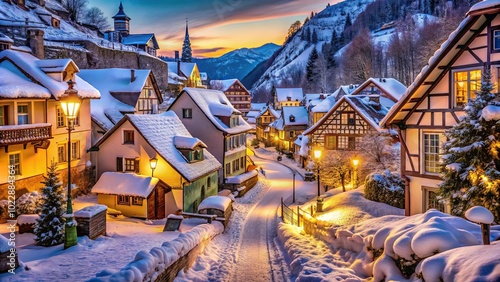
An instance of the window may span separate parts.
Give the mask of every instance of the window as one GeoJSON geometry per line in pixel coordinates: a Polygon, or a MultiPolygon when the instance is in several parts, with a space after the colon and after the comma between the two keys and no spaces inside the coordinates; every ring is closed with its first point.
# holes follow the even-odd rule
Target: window
{"type": "Polygon", "coordinates": [[[242,157],[240,159],[240,167],[244,168],[245,166],[245,159],[246,158],[242,157]]]}
{"type": "Polygon", "coordinates": [[[236,171],[240,169],[239,162],[240,164],[239,160],[237,160],[233,161],[234,172],[235,171],[236,171]]]}
{"type": "Polygon", "coordinates": [[[28,124],[29,123],[28,114],[28,105],[18,105],[18,125],[28,124]]]}
{"type": "Polygon", "coordinates": [[[289,133],[289,137],[292,138],[294,137],[294,131],[290,131],[289,133]]]}
{"type": "Polygon", "coordinates": [[[128,171],[135,172],[135,159],[125,158],[125,171],[128,171]]]}
{"type": "Polygon", "coordinates": [[[335,150],[336,148],[336,136],[332,135],[325,135],[325,149],[330,150],[335,150]]]}
{"type": "Polygon", "coordinates": [[[500,30],[494,30],[493,33],[493,50],[495,50],[499,51],[500,49],[500,30]]]}
{"type": "Polygon", "coordinates": [[[6,110],[6,106],[0,106],[0,126],[2,126],[7,125],[6,118],[7,114],[6,110]]]}
{"type": "Polygon", "coordinates": [[[66,144],[58,144],[57,151],[58,149],[58,163],[63,163],[67,161],[66,156],[66,152],[67,152],[66,148],[66,144]]]}
{"type": "Polygon", "coordinates": [[[132,130],[124,130],[123,133],[124,144],[134,144],[134,131],[132,130]]]}
{"type": "Polygon", "coordinates": [[[80,141],[73,141],[71,144],[71,160],[81,159],[80,158],[80,141]]]}
{"type": "Polygon", "coordinates": [[[201,147],[200,149],[196,149],[193,153],[194,157],[193,160],[198,161],[204,160],[203,159],[203,150],[201,147]]]}
{"type": "Polygon", "coordinates": [[[481,70],[469,70],[465,71],[460,71],[454,72],[454,83],[455,105],[457,107],[463,107],[467,103],[469,99],[474,99],[476,91],[480,90],[481,80],[481,70]]]}
{"type": "Polygon", "coordinates": [[[20,164],[20,153],[16,153],[14,154],[10,154],[9,157],[9,165],[12,166],[15,173],[13,174],[17,175],[21,175],[20,164]]]}
{"type": "Polygon", "coordinates": [[[130,205],[130,196],[120,195],[118,195],[117,198],[117,204],[120,205],[130,205]]]}
{"type": "Polygon", "coordinates": [[[231,174],[231,165],[232,164],[228,163],[226,165],[226,174],[231,174]]]}
{"type": "Polygon", "coordinates": [[[347,136],[338,136],[338,144],[337,148],[340,149],[348,149],[349,147],[349,137],[347,136]]]}
{"type": "Polygon", "coordinates": [[[439,173],[439,160],[440,138],[440,134],[436,133],[424,133],[424,171],[428,173],[439,173]]]}
{"type": "Polygon", "coordinates": [[[60,107],[56,107],[56,123],[58,128],[63,127],[65,127],[65,117],[63,112],[61,108],[60,107]]]}
{"type": "Polygon", "coordinates": [[[182,109],[183,118],[190,119],[192,118],[192,109],[190,108],[184,108],[186,109],[182,109]]]}
{"type": "Polygon", "coordinates": [[[132,198],[132,205],[142,206],[143,204],[143,199],[142,197],[134,196],[132,198]]]}
{"type": "Polygon", "coordinates": [[[426,211],[430,209],[436,209],[442,212],[445,212],[445,208],[444,204],[440,203],[438,199],[437,193],[436,193],[438,189],[436,188],[426,187],[422,187],[423,193],[423,199],[424,199],[423,203],[424,205],[423,210],[426,211]]]}
{"type": "Polygon", "coordinates": [[[355,150],[356,148],[356,138],[354,137],[348,137],[348,146],[349,150],[355,150]]]}
{"type": "Polygon", "coordinates": [[[208,178],[207,176],[207,187],[210,188],[212,183],[210,175],[208,178]]]}

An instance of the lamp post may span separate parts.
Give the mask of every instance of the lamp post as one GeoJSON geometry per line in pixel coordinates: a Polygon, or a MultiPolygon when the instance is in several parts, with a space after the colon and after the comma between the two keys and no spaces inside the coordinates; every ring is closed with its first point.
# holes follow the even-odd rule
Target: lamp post
{"type": "Polygon", "coordinates": [[[71,133],[74,129],[74,124],[81,106],[81,99],[78,95],[78,91],[74,89],[74,82],[70,79],[68,82],[68,88],[63,95],[59,99],[60,105],[67,120],[68,140],[68,178],[67,201],[67,209],[65,217],[66,218],[65,231],[65,237],[64,248],[66,249],[77,244],[77,237],[76,224],[74,224],[74,219],[72,206],[71,187],[71,146],[72,148],[71,139],[71,133]]]}
{"type": "Polygon", "coordinates": [[[150,162],[150,167],[152,171],[152,178],[154,175],[154,169],[155,171],[157,164],[157,160],[158,162],[157,158],[154,157],[149,160],[150,162]]]}
{"type": "Polygon", "coordinates": [[[353,167],[354,167],[353,176],[354,179],[353,180],[354,189],[357,188],[358,184],[358,174],[357,176],[358,170],[358,166],[360,161],[359,160],[357,157],[355,157],[352,159],[353,167]]]}
{"type": "Polygon", "coordinates": [[[296,171],[294,170],[292,170],[293,182],[293,192],[292,196],[293,202],[294,204],[296,200],[295,199],[295,181],[296,171]]]}
{"type": "Polygon", "coordinates": [[[322,151],[321,153],[321,149],[317,148],[315,149],[314,150],[314,156],[317,162],[317,210],[318,212],[322,212],[322,208],[323,204],[322,200],[320,197],[320,170],[319,161],[321,157],[322,151]]]}

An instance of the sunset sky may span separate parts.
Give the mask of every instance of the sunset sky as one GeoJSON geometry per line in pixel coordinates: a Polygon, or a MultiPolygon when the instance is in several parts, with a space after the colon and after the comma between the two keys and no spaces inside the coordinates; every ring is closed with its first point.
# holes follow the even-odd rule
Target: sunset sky
{"type": "MultiPolygon", "coordinates": [[[[269,42],[281,45],[291,24],[297,20],[303,21],[312,11],[319,12],[324,9],[329,2],[332,4],[340,1],[336,0],[195,0],[188,1],[169,0],[123,0],[124,12],[130,17],[131,33],[154,33],[160,45],[159,54],[172,57],[175,50],[181,51],[185,28],[185,18],[189,18],[189,30],[194,56],[215,57],[235,49],[245,47],[257,47],[269,42]]],[[[118,11],[119,1],[88,0],[88,7],[99,7],[109,19],[112,26],[112,18],[118,11]]]]}

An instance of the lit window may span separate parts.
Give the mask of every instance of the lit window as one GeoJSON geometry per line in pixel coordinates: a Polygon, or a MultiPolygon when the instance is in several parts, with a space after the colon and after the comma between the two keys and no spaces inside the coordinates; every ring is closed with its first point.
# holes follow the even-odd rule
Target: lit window
{"type": "Polygon", "coordinates": [[[335,150],[336,148],[336,136],[332,135],[326,135],[324,136],[325,140],[325,149],[330,150],[335,150]]]}
{"type": "Polygon", "coordinates": [[[424,133],[424,168],[425,172],[432,173],[439,173],[439,160],[440,138],[440,134],[434,133],[424,133]]]}
{"type": "Polygon", "coordinates": [[[455,92],[454,90],[455,98],[455,106],[459,107],[463,107],[467,103],[469,99],[474,99],[476,95],[476,91],[480,90],[481,80],[481,70],[470,70],[466,71],[454,72],[454,84],[455,92]]]}
{"type": "Polygon", "coordinates": [[[66,156],[66,144],[58,144],[58,163],[62,163],[67,161],[66,156]]]}
{"type": "Polygon", "coordinates": [[[445,212],[445,208],[444,204],[440,203],[437,197],[437,193],[436,193],[438,189],[436,188],[426,187],[422,187],[423,191],[424,207],[424,211],[426,211],[430,209],[436,209],[442,212],[445,212]]]}
{"type": "Polygon", "coordinates": [[[128,171],[135,172],[135,159],[131,159],[127,158],[125,160],[125,171],[128,171]]]}
{"type": "Polygon", "coordinates": [[[61,108],[60,107],[56,107],[56,119],[57,127],[64,127],[65,125],[65,117],[63,112],[61,108]]]}
{"type": "Polygon", "coordinates": [[[28,114],[28,105],[18,105],[18,125],[28,124],[29,123],[28,114]]]}
{"type": "Polygon", "coordinates": [[[117,198],[117,204],[120,205],[130,205],[130,196],[120,195],[118,195],[117,198]]]}
{"type": "Polygon", "coordinates": [[[9,157],[9,165],[13,168],[15,176],[16,175],[21,175],[20,164],[20,154],[18,153],[14,153],[16,154],[10,154],[9,157]]]}
{"type": "Polygon", "coordinates": [[[184,108],[186,109],[182,109],[183,118],[190,119],[192,118],[192,109],[190,108],[184,108]]]}
{"type": "Polygon", "coordinates": [[[493,50],[500,50],[500,30],[494,30],[493,33],[493,50]]]}
{"type": "Polygon", "coordinates": [[[132,130],[124,130],[123,133],[124,144],[134,144],[134,131],[132,130]]]}
{"type": "Polygon", "coordinates": [[[134,196],[132,198],[132,205],[142,206],[143,204],[143,199],[142,197],[134,196]]]}
{"type": "Polygon", "coordinates": [[[71,144],[71,159],[73,160],[80,159],[80,141],[73,141],[71,144]]]}
{"type": "Polygon", "coordinates": [[[348,149],[349,145],[349,137],[347,136],[338,136],[338,149],[348,149]]]}
{"type": "Polygon", "coordinates": [[[6,125],[6,118],[7,114],[4,109],[4,106],[0,106],[0,126],[6,125]]]}

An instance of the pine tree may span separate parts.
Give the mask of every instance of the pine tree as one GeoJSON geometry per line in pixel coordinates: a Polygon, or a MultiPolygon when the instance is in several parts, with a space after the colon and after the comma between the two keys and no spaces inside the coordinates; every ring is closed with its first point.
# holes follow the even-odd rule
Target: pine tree
{"type": "Polygon", "coordinates": [[[314,29],[312,35],[311,43],[312,42],[314,44],[318,43],[318,36],[316,30],[317,29],[314,29]]]}
{"type": "Polygon", "coordinates": [[[313,47],[313,48],[309,56],[306,67],[306,78],[308,83],[313,83],[314,81],[317,77],[318,73],[317,74],[316,64],[319,57],[316,47],[313,47]]]}
{"type": "Polygon", "coordinates": [[[45,181],[41,183],[46,186],[42,189],[42,210],[40,217],[37,221],[34,231],[35,236],[34,239],[38,245],[45,246],[51,246],[59,244],[64,241],[65,221],[63,217],[65,208],[64,209],[65,204],[64,195],[61,188],[62,184],[59,179],[58,174],[56,171],[56,164],[52,163],[50,167],[48,167],[47,176],[44,176],[45,181]]]}
{"type": "Polygon", "coordinates": [[[500,137],[500,132],[496,126],[496,121],[487,121],[481,118],[483,109],[496,97],[492,93],[494,86],[491,82],[491,74],[488,69],[483,76],[481,90],[476,93],[476,98],[469,101],[464,108],[465,114],[461,121],[445,132],[448,141],[443,144],[444,154],[442,158],[441,169],[443,181],[440,185],[440,197],[450,204],[452,214],[462,216],[469,207],[476,205],[481,205],[491,210],[495,216],[496,220],[500,220],[500,202],[499,191],[500,175],[499,171],[500,166],[497,141],[500,137]]]}
{"type": "Polygon", "coordinates": [[[333,29],[332,36],[330,42],[331,48],[332,46],[332,51],[334,52],[338,51],[339,47],[338,37],[337,33],[335,29],[333,29]]]}
{"type": "Polygon", "coordinates": [[[192,52],[190,40],[188,30],[188,23],[186,19],[186,27],[185,36],[183,44],[182,51],[181,61],[184,62],[192,62],[192,52]]]}
{"type": "Polygon", "coordinates": [[[310,28],[307,28],[306,36],[306,40],[309,42],[311,42],[311,32],[310,28]]]}

